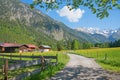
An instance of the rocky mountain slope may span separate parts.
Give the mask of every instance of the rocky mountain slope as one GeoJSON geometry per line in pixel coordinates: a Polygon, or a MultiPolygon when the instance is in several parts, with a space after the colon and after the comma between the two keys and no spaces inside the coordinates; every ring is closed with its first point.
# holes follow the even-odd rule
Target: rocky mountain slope
{"type": "Polygon", "coordinates": [[[44,14],[40,11],[36,9],[31,9],[28,4],[23,3],[18,0],[0,0],[0,42],[15,42],[24,44],[25,43],[31,43],[39,45],[42,44],[46,44],[52,46],[54,46],[56,49],[55,45],[57,45],[57,42],[60,41],[64,42],[63,44],[68,41],[71,40],[76,39],[80,41],[81,42],[93,42],[91,43],[102,42],[109,41],[109,39],[114,39],[118,38],[120,32],[118,32],[115,34],[113,34],[111,38],[106,38],[105,36],[98,34],[94,34],[92,35],[85,32],[72,29],[68,27],[64,24],[61,22],[55,20],[48,16],[44,14]],[[117,33],[117,37],[116,35],[117,33]]]}
{"type": "Polygon", "coordinates": [[[31,9],[29,6],[29,5],[23,3],[17,0],[0,0],[0,33],[0,42],[14,42],[23,43],[27,43],[42,44],[54,45],[57,41],[65,41],[70,40],[77,39],[81,42],[83,42],[87,41],[82,36],[78,35],[77,36],[77,31],[71,29],[64,24],[60,22],[53,19],[39,11],[40,10],[35,9],[31,9]]]}

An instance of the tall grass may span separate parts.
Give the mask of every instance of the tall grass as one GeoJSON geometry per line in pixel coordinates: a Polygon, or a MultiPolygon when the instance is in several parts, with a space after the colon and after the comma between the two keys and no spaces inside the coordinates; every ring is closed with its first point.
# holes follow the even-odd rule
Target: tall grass
{"type": "Polygon", "coordinates": [[[77,54],[91,58],[95,58],[96,61],[104,68],[108,70],[115,71],[116,72],[120,72],[120,48],[103,48],[99,49],[91,49],[81,50],[77,50],[76,49],[75,54],[77,54]]]}
{"type": "Polygon", "coordinates": [[[54,66],[50,65],[49,66],[48,68],[38,74],[32,76],[25,79],[26,80],[45,80],[45,79],[50,77],[59,71],[63,68],[64,68],[64,67],[69,60],[69,58],[66,54],[62,54],[62,52],[57,53],[58,55],[58,64],[54,66]]]}

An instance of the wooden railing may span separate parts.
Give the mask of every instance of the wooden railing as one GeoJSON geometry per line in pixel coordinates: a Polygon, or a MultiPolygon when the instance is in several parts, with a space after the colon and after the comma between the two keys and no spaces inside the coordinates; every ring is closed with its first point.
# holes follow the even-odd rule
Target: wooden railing
{"type": "Polygon", "coordinates": [[[33,74],[35,74],[46,68],[47,65],[45,65],[51,63],[51,61],[50,63],[51,59],[55,59],[56,60],[55,64],[58,63],[58,55],[54,56],[33,56],[35,55],[30,56],[16,55],[1,54],[0,55],[1,57],[2,55],[1,59],[4,60],[5,63],[2,67],[2,72],[4,75],[4,80],[11,80],[15,79],[13,80],[20,79],[21,80],[22,79],[33,74]],[[21,74],[18,76],[14,77],[10,79],[8,79],[8,71],[12,70],[16,70],[20,68],[28,67],[29,66],[37,65],[40,64],[41,65],[41,69],[35,70],[33,72],[29,73],[29,72],[21,74]],[[14,63],[16,64],[12,63],[14,64],[9,64],[9,61],[13,61],[11,60],[16,61],[12,59],[14,58],[19,58],[20,63],[14,63]],[[22,58],[32,58],[32,60],[28,61],[23,61],[22,58]],[[23,75],[24,75],[23,77],[19,77],[23,75]],[[35,59],[37,60],[34,60],[35,59]]]}

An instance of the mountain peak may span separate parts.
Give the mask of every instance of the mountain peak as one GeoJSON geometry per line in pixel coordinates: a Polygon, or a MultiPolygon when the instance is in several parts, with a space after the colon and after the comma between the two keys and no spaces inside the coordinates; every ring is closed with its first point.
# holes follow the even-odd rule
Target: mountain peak
{"type": "Polygon", "coordinates": [[[76,28],[77,31],[81,31],[89,34],[99,34],[104,36],[107,37],[111,36],[113,34],[118,32],[119,31],[119,27],[118,29],[104,29],[102,30],[98,28],[88,27],[90,28],[83,27],[81,28],[76,28]]]}

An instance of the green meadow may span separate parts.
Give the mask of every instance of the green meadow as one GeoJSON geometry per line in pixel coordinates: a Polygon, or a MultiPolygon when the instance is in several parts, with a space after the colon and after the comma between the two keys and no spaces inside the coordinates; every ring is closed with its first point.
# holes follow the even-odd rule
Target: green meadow
{"type": "Polygon", "coordinates": [[[97,61],[95,62],[97,62],[105,69],[110,71],[119,72],[120,72],[120,48],[100,48],[96,49],[89,49],[81,50],[77,50],[73,53],[78,54],[86,57],[93,58],[97,61]]]}

